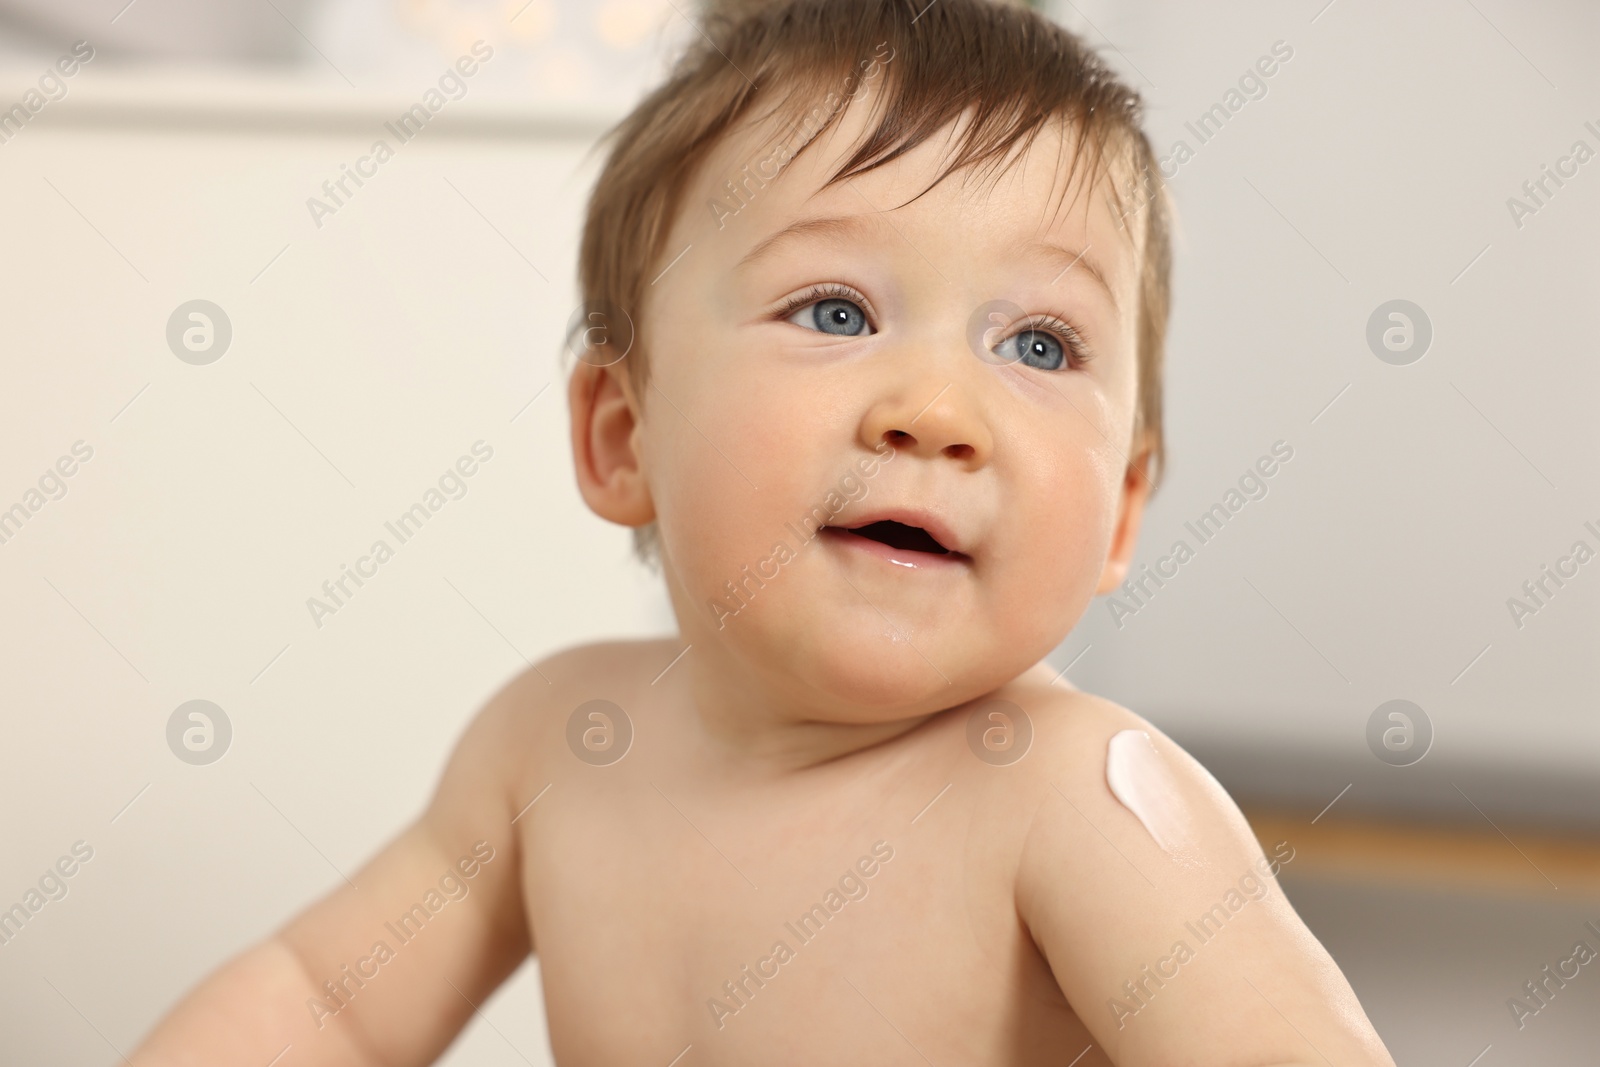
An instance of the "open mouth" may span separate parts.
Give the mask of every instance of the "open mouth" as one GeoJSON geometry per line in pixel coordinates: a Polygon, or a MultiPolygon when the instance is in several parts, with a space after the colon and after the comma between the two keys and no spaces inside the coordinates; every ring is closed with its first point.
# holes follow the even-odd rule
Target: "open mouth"
{"type": "Polygon", "coordinates": [[[882,520],[851,529],[830,526],[825,528],[837,534],[860,537],[878,542],[898,550],[920,552],[938,555],[959,555],[946,548],[924,529],[891,520],[882,520]]]}

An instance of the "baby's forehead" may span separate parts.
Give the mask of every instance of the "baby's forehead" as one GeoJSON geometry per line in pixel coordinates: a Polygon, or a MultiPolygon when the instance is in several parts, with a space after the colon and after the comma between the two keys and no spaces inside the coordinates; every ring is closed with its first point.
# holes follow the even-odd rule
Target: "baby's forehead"
{"type": "Polygon", "coordinates": [[[1142,227],[1131,226],[1128,199],[1117,194],[1131,184],[1135,170],[1131,148],[1118,144],[1097,145],[1064,117],[1045,122],[1001,157],[956,166],[959,149],[976,112],[972,108],[924,140],[875,167],[839,178],[863,144],[878,136],[880,116],[870,98],[847,102],[819,132],[809,131],[789,112],[770,109],[729,130],[708,154],[687,197],[688,241],[695,230],[742,254],[789,226],[810,220],[884,214],[891,226],[910,215],[933,221],[958,243],[1004,248],[1014,242],[1044,242],[1089,253],[1114,289],[1132,287],[1142,246],[1142,227]]]}

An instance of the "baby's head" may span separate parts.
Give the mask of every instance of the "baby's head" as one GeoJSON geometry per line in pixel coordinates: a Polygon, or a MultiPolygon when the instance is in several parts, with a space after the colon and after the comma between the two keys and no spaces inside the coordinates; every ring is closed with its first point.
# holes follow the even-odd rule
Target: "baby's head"
{"type": "Polygon", "coordinates": [[[686,642],[746,680],[866,722],[890,710],[934,710],[984,693],[1033,665],[1066,636],[1094,596],[1121,584],[1162,456],[1160,366],[1169,302],[1168,208],[1134,94],[1070,33],[1029,10],[989,0],[762,0],[720,5],[668,79],[618,126],[588,209],[579,267],[587,317],[569,390],[579,488],[598,515],[635,528],[637,549],[658,559],[686,642]]]}

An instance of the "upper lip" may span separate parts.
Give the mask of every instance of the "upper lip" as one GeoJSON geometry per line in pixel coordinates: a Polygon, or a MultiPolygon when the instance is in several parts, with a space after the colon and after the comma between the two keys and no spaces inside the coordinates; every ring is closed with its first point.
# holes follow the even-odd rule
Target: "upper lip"
{"type": "Polygon", "coordinates": [[[966,555],[966,542],[960,538],[943,518],[929,511],[913,508],[890,508],[850,517],[848,521],[841,520],[827,524],[837,529],[854,530],[878,522],[891,521],[923,529],[949,552],[966,555]]]}

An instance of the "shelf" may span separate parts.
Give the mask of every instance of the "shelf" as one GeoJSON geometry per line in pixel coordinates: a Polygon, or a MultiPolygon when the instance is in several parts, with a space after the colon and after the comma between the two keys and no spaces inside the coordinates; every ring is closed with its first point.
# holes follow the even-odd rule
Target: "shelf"
{"type": "MultiPolygon", "coordinates": [[[[330,76],[256,69],[90,67],[67,81],[68,95],[37,112],[29,128],[98,128],[108,130],[172,129],[229,132],[347,135],[374,132],[419,102],[421,90],[414,86],[357,90],[330,76]]],[[[582,101],[564,102],[492,91],[488,88],[448,101],[429,128],[429,137],[516,137],[592,141],[623,116],[624,110],[582,101]]],[[[0,69],[0,84],[10,87],[0,107],[8,107],[38,77],[39,68],[11,65],[0,69]]]]}

